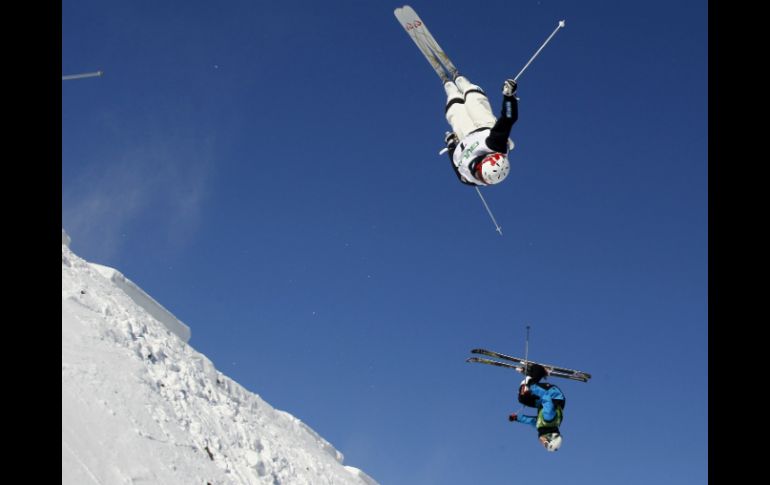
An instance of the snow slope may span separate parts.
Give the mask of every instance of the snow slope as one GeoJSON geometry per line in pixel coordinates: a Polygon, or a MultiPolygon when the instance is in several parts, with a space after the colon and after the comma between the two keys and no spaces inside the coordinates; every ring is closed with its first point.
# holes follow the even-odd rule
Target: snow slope
{"type": "Polygon", "coordinates": [[[359,469],[343,465],[343,455],[300,420],[285,412],[276,409],[217,370],[209,360],[186,343],[190,331],[185,325],[168,327],[172,315],[167,312],[165,324],[143,306],[155,301],[136,298],[142,291],[111,268],[90,264],[69,251],[69,238],[62,232],[62,484],[114,484],[135,483],[192,484],[377,484],[359,469]]]}
{"type": "Polygon", "coordinates": [[[166,309],[120,272],[112,268],[94,263],[90,263],[91,267],[95,269],[105,277],[109,279],[138,305],[173,333],[185,342],[189,342],[191,333],[189,327],[176,318],[173,314],[166,309]]]}

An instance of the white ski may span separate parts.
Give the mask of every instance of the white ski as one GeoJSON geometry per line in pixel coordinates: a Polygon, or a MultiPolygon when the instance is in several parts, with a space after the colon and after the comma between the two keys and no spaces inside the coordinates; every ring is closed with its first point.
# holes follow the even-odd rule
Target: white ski
{"type": "Polygon", "coordinates": [[[443,83],[452,80],[458,75],[458,70],[450,60],[444,51],[439,45],[424,23],[411,6],[407,5],[394,9],[394,14],[405,30],[431,65],[443,83]]]}

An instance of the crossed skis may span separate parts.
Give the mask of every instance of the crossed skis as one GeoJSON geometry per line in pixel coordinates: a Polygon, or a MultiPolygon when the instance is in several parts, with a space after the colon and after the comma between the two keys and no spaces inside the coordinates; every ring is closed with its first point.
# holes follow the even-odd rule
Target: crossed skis
{"type": "Polygon", "coordinates": [[[493,351],[478,348],[471,350],[471,353],[484,355],[501,359],[517,363],[518,365],[500,361],[479,357],[473,357],[466,359],[466,362],[473,362],[497,366],[512,369],[522,374],[526,374],[526,367],[530,364],[538,364],[544,367],[548,373],[548,376],[564,378],[584,382],[588,382],[592,375],[582,371],[555,366],[522,359],[493,351]]]}

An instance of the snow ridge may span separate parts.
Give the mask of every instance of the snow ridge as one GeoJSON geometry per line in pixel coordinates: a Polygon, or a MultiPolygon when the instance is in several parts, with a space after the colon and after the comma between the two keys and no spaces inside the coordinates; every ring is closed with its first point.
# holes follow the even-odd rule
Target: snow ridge
{"type": "Polygon", "coordinates": [[[88,263],[71,252],[63,231],[62,252],[62,484],[146,482],[172,484],[377,484],[360,469],[343,465],[343,455],[302,421],[287,413],[276,409],[217,370],[208,359],[179,338],[120,287],[105,269],[88,263]]]}
{"type": "Polygon", "coordinates": [[[185,342],[189,342],[191,334],[189,327],[176,318],[173,314],[146,293],[134,283],[117,270],[106,266],[90,263],[90,265],[104,276],[112,281],[115,285],[126,293],[133,301],[185,342]]]}

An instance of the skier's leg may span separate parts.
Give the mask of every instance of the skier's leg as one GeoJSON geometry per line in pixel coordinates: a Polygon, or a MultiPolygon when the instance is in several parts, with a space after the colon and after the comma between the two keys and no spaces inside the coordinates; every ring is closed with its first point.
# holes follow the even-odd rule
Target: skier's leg
{"type": "Polygon", "coordinates": [[[464,97],[461,91],[455,83],[450,81],[444,84],[445,91],[447,95],[447,101],[445,115],[448,122],[461,141],[465,136],[476,128],[473,121],[466,110],[464,97]]]}
{"type": "Polygon", "coordinates": [[[457,87],[462,91],[465,102],[465,108],[474,125],[474,129],[483,128],[491,128],[497,121],[493,113],[488,99],[480,87],[471,83],[468,79],[463,76],[458,76],[455,80],[457,87]]]}

